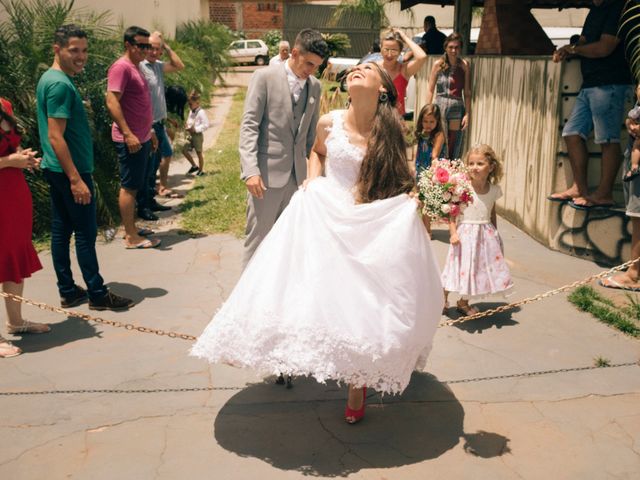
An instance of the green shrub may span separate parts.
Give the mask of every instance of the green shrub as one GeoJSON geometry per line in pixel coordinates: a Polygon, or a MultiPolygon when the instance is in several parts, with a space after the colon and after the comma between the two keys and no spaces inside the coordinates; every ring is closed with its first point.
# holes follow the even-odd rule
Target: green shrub
{"type": "Polygon", "coordinates": [[[171,46],[180,57],[186,67],[183,70],[169,75],[165,75],[165,85],[179,85],[183,87],[187,93],[194,89],[198,91],[202,94],[203,106],[207,107],[209,99],[213,89],[213,83],[211,80],[213,76],[213,69],[210,64],[206,59],[204,53],[188,44],[175,41],[171,42],[171,46]]]}
{"type": "Polygon", "coordinates": [[[282,39],[282,34],[280,30],[272,30],[263,35],[262,39],[269,48],[269,57],[272,57],[279,53],[279,44],[282,39]]]}
{"type": "Polygon", "coordinates": [[[222,72],[227,68],[230,63],[227,51],[230,44],[235,37],[229,28],[223,25],[200,19],[188,21],[179,25],[176,30],[176,40],[181,43],[189,45],[203,53],[205,61],[207,62],[212,70],[213,80],[218,81],[222,81],[222,72]]]}

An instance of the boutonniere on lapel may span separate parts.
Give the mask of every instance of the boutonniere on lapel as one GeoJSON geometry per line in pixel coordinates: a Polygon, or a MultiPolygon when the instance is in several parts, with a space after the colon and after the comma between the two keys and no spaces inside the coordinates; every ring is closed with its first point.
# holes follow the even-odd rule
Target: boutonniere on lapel
{"type": "Polygon", "coordinates": [[[308,101],[309,101],[310,105],[311,104],[315,103],[315,99],[314,97],[310,97],[308,101]]]}

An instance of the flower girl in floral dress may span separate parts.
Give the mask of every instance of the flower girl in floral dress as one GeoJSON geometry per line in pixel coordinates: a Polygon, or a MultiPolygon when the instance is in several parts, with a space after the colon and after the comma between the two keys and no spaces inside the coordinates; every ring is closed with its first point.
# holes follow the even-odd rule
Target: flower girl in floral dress
{"type": "Polygon", "coordinates": [[[448,292],[457,292],[461,297],[457,303],[457,310],[464,315],[472,315],[479,312],[477,308],[469,304],[469,299],[504,292],[513,286],[509,270],[503,255],[502,241],[497,230],[495,203],[502,194],[501,188],[497,185],[502,175],[502,165],[489,145],[476,145],[470,149],[466,156],[465,161],[474,192],[474,200],[454,222],[449,222],[450,238],[450,246],[442,276],[445,298],[445,311],[448,307],[448,292]]]}

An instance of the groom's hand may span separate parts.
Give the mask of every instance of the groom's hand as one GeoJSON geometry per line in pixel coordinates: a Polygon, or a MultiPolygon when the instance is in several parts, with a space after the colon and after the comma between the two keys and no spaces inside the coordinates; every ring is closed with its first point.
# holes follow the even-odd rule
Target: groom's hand
{"type": "Polygon", "coordinates": [[[263,198],[263,194],[267,189],[264,184],[260,175],[255,175],[247,179],[245,183],[248,190],[250,194],[256,198],[261,199],[263,198]]]}

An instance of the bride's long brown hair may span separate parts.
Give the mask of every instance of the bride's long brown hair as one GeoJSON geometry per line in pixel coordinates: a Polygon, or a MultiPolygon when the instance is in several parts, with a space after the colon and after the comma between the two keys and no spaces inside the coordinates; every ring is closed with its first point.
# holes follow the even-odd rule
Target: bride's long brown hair
{"type": "Polygon", "coordinates": [[[356,195],[358,203],[367,203],[396,196],[403,193],[409,193],[414,188],[415,182],[409,168],[406,150],[407,146],[404,135],[404,125],[396,107],[397,91],[389,75],[377,63],[370,63],[377,69],[386,92],[380,95],[370,134],[367,143],[367,147],[356,184],[356,195]]]}

